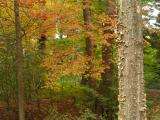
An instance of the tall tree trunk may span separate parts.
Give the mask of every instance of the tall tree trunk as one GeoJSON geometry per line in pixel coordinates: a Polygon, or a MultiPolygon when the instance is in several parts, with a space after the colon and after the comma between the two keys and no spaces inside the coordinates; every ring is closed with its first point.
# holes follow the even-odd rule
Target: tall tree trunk
{"type": "MultiPolygon", "coordinates": [[[[103,45],[102,48],[102,59],[104,63],[104,66],[106,66],[103,73],[102,74],[102,79],[99,86],[99,90],[98,90],[100,94],[108,98],[108,102],[112,100],[114,95],[114,93],[111,89],[113,85],[113,74],[112,74],[114,70],[113,65],[112,59],[113,59],[112,53],[115,36],[114,38],[114,27],[111,20],[115,21],[117,13],[116,10],[116,0],[106,0],[106,16],[107,16],[111,19],[106,21],[108,22],[106,24],[105,22],[105,27],[104,34],[112,34],[113,36],[112,38],[106,38],[106,42],[110,44],[109,45],[107,44],[103,45]],[[109,65],[109,69],[108,67],[109,65]]],[[[98,108],[99,110],[96,112],[107,112],[107,115],[110,120],[113,120],[114,114],[113,112],[116,112],[113,109],[114,106],[111,104],[109,104],[106,109],[108,110],[104,111],[103,111],[103,106],[100,105],[98,108]]]]}
{"type": "MultiPolygon", "coordinates": [[[[91,12],[90,7],[91,1],[89,0],[83,0],[83,4],[84,8],[83,11],[84,22],[85,32],[91,32],[90,28],[91,22],[91,12]]],[[[88,84],[91,88],[95,88],[96,84],[96,81],[90,76],[92,67],[92,60],[89,60],[88,63],[89,69],[85,71],[85,73],[82,77],[81,83],[82,85],[86,85],[88,84]]],[[[93,42],[90,36],[86,34],[85,38],[86,40],[86,55],[91,59],[93,58],[94,52],[94,47],[93,42]]]]}
{"type": "Polygon", "coordinates": [[[119,6],[120,10],[119,15],[119,23],[118,30],[119,28],[118,51],[118,55],[119,53],[118,59],[118,63],[119,75],[118,73],[119,81],[119,99],[118,97],[119,103],[119,120],[146,120],[146,107],[145,103],[146,99],[144,91],[144,85],[143,64],[143,44],[142,27],[141,8],[140,4],[140,0],[119,0],[119,6]]]}
{"type": "MultiPolygon", "coordinates": [[[[111,81],[112,74],[112,70],[113,66],[112,59],[112,49],[114,41],[114,37],[111,38],[108,38],[107,37],[106,42],[110,44],[109,45],[107,44],[103,45],[102,54],[102,59],[106,68],[105,68],[103,73],[102,74],[102,80],[99,87],[99,92],[104,95],[104,94],[108,94],[109,90],[110,86],[111,88],[112,80],[111,81]],[[110,68],[107,67],[109,66],[110,68]]],[[[106,0],[107,9],[106,10],[106,14],[111,20],[115,20],[116,10],[116,4],[115,0],[111,1],[112,0],[106,0]]],[[[105,27],[106,29],[104,30],[104,34],[114,34],[114,28],[111,28],[112,24],[111,21],[107,21],[109,22],[105,23],[105,27]]]]}
{"type": "Polygon", "coordinates": [[[20,32],[21,33],[20,21],[19,10],[19,0],[14,0],[14,5],[15,19],[15,23],[16,39],[16,53],[17,51],[16,56],[17,72],[18,89],[18,95],[19,111],[19,120],[25,120],[25,115],[24,100],[24,86],[23,71],[23,55],[22,40],[20,32]]]}

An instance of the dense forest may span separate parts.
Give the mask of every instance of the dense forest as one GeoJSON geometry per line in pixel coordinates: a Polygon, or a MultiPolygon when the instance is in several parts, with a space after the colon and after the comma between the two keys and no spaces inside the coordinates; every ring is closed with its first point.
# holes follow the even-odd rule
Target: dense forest
{"type": "Polygon", "coordinates": [[[160,120],[160,0],[0,0],[0,120],[160,120]]]}

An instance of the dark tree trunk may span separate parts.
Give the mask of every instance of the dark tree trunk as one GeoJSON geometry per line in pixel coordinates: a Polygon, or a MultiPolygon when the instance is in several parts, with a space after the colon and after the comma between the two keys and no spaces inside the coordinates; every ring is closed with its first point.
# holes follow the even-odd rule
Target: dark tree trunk
{"type": "MultiPolygon", "coordinates": [[[[102,59],[105,67],[104,71],[101,76],[102,78],[101,82],[100,83],[98,91],[100,95],[101,95],[108,98],[108,102],[112,100],[114,95],[114,93],[111,89],[111,88],[113,85],[113,77],[112,79],[114,69],[114,65],[112,61],[113,60],[112,49],[113,51],[114,38],[115,40],[114,36],[111,38],[106,38],[106,42],[109,43],[102,46],[102,59]]],[[[110,21],[109,19],[106,24],[105,22],[104,28],[105,26],[104,34],[112,34],[113,36],[114,32],[114,26],[113,26],[112,25],[111,20],[115,21],[117,13],[116,10],[116,0],[106,0],[106,16],[109,17],[110,21]],[[111,28],[111,26],[113,27],[113,28],[111,28]]],[[[107,117],[108,115],[109,120],[113,120],[114,119],[113,112],[114,112],[112,104],[111,106],[107,106],[106,110],[105,112],[103,106],[99,104],[97,109],[97,113],[107,112],[107,117]]],[[[98,99],[96,101],[100,103],[98,99]]],[[[117,87],[116,85],[115,87],[117,87]]]]}
{"type": "MultiPolygon", "coordinates": [[[[82,77],[81,84],[84,85],[90,85],[88,86],[95,89],[96,85],[96,81],[90,76],[92,68],[93,67],[92,60],[94,53],[94,48],[95,50],[93,43],[93,42],[90,36],[86,34],[85,38],[86,40],[86,56],[90,58],[89,62],[88,60],[88,64],[89,68],[85,71],[85,73],[82,77]]],[[[91,32],[90,26],[91,24],[91,9],[90,11],[91,1],[89,0],[83,0],[83,5],[84,7],[83,11],[84,23],[85,32],[91,32]]]]}
{"type": "MultiPolygon", "coordinates": [[[[110,44],[103,45],[102,52],[102,59],[104,63],[105,68],[103,73],[102,74],[102,80],[99,87],[99,92],[103,95],[108,94],[109,92],[109,88],[111,87],[112,83],[111,77],[112,77],[113,64],[112,59],[113,59],[112,54],[112,48],[114,43],[114,39],[116,38],[113,37],[112,38],[108,38],[107,37],[106,42],[110,44]]],[[[106,17],[107,15],[110,19],[115,20],[115,15],[117,14],[116,11],[116,4],[115,0],[111,1],[112,0],[106,0],[107,9],[106,10],[106,17]]],[[[110,28],[112,25],[113,24],[109,21],[108,20],[106,24],[105,22],[105,27],[104,34],[114,34],[114,28],[110,28]]]]}

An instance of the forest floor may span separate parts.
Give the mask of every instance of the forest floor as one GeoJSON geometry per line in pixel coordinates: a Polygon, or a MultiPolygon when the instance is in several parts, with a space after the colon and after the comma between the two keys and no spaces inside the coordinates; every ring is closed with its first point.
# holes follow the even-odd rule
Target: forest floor
{"type": "MultiPolygon", "coordinates": [[[[45,118],[49,115],[47,114],[51,114],[51,112],[55,112],[55,109],[51,109],[54,108],[56,108],[56,110],[59,114],[65,114],[73,116],[79,116],[79,112],[78,108],[74,105],[74,98],[72,97],[66,97],[64,98],[59,100],[49,99],[44,99],[33,101],[28,102],[25,109],[26,109],[26,116],[27,116],[26,120],[45,120],[45,118]]],[[[17,120],[18,118],[18,110],[17,105],[11,105],[11,107],[9,108],[7,108],[7,105],[3,103],[1,103],[0,106],[0,120],[17,120]]]]}
{"type": "MultiPolygon", "coordinates": [[[[69,96],[62,99],[57,100],[53,99],[43,99],[36,101],[31,101],[27,103],[26,109],[26,113],[27,119],[25,120],[45,120],[45,119],[50,113],[55,111],[51,108],[56,108],[56,111],[61,114],[67,114],[73,116],[79,116],[80,114],[78,109],[75,105],[75,99],[73,96],[69,96]]],[[[147,107],[148,105],[147,112],[148,120],[160,120],[160,90],[154,90],[152,89],[147,91],[147,107]]],[[[0,120],[17,120],[18,118],[18,110],[17,105],[12,104],[10,108],[8,108],[7,105],[1,102],[0,103],[0,120]]]]}
{"type": "Polygon", "coordinates": [[[160,120],[160,90],[152,89],[151,89],[147,91],[147,108],[148,106],[147,111],[148,120],[160,120]]]}

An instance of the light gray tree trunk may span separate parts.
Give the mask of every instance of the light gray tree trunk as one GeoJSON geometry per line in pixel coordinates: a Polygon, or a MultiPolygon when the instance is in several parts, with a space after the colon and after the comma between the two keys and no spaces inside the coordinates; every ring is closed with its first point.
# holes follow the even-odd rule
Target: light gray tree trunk
{"type": "Polygon", "coordinates": [[[15,19],[15,23],[16,39],[16,58],[17,72],[16,70],[17,74],[18,88],[18,96],[19,112],[19,120],[25,120],[25,116],[24,103],[24,87],[23,72],[23,55],[22,40],[20,32],[21,33],[20,21],[19,10],[19,0],[14,0],[14,5],[15,19]]]}
{"type": "Polygon", "coordinates": [[[143,44],[142,27],[141,8],[140,4],[140,0],[119,0],[119,23],[118,27],[119,31],[118,46],[118,55],[119,83],[119,98],[118,96],[119,104],[119,120],[146,120],[146,104],[145,106],[146,97],[144,91],[144,86],[143,65],[143,44]]]}

